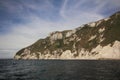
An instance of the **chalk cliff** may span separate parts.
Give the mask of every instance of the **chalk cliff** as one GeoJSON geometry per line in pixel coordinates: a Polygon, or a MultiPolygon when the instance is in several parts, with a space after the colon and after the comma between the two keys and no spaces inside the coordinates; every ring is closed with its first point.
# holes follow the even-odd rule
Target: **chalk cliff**
{"type": "Polygon", "coordinates": [[[90,22],[92,23],[85,24],[73,30],[58,31],[50,33],[45,39],[41,39],[36,42],[33,44],[29,46],[18,51],[14,57],[16,59],[120,59],[120,12],[118,12],[105,19],[100,20],[95,22],[90,22]]]}

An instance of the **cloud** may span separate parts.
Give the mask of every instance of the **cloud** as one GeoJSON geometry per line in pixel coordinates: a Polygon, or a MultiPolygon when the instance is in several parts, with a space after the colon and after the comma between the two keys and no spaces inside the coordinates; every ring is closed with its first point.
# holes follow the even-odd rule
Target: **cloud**
{"type": "Polygon", "coordinates": [[[13,57],[15,54],[17,50],[13,50],[9,49],[5,50],[4,49],[0,50],[1,55],[0,53],[0,59],[1,59],[4,58],[2,59],[7,58],[13,58],[13,57]]]}
{"type": "Polygon", "coordinates": [[[36,41],[41,38],[45,38],[50,32],[55,31],[60,31],[69,29],[73,29],[80,26],[81,25],[86,23],[91,22],[104,18],[108,13],[106,12],[111,12],[113,8],[118,8],[118,10],[120,6],[118,4],[119,0],[103,0],[105,1],[99,0],[56,0],[51,0],[53,1],[47,0],[32,0],[28,1],[22,0],[18,1],[10,0],[6,0],[8,1],[1,0],[0,3],[0,9],[4,15],[0,14],[0,17],[2,17],[0,20],[0,26],[2,26],[0,34],[0,56],[5,58],[6,57],[13,57],[13,56],[15,53],[16,52],[22,48],[26,47],[32,44],[36,41]],[[109,5],[111,9],[108,10],[104,9],[109,5]],[[55,4],[59,3],[59,6],[55,5],[55,4]],[[103,12],[107,14],[102,14],[103,12]],[[59,1],[61,2],[56,2],[59,1]]]}
{"type": "Polygon", "coordinates": [[[66,22],[67,25],[67,23],[70,24],[69,26],[72,26],[75,27],[75,26],[78,26],[89,22],[91,22],[102,19],[104,16],[98,13],[98,11],[97,10],[100,10],[102,6],[103,8],[104,4],[99,4],[99,6],[96,6],[96,5],[98,5],[97,2],[95,1],[91,3],[91,1],[93,1],[94,0],[86,1],[86,0],[74,0],[73,2],[72,0],[64,0],[64,2],[60,11],[60,14],[62,16],[64,22],[66,22]],[[92,3],[96,4],[95,6],[89,7],[88,6],[94,5],[92,3]],[[88,2],[92,4],[88,4],[88,2]],[[70,23],[73,23],[73,24],[70,24],[70,23]],[[71,2],[70,1],[71,1],[71,2]]]}

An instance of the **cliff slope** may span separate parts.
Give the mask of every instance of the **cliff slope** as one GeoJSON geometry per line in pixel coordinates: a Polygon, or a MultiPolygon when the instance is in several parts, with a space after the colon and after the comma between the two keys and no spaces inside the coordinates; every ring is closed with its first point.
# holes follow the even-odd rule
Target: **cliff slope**
{"type": "Polygon", "coordinates": [[[94,22],[86,24],[83,25],[73,30],[58,31],[50,33],[49,36],[44,39],[41,39],[36,42],[33,44],[29,46],[18,51],[14,57],[16,59],[104,59],[102,58],[109,59],[120,59],[120,12],[117,12],[111,16],[105,19],[104,19],[94,22]]]}

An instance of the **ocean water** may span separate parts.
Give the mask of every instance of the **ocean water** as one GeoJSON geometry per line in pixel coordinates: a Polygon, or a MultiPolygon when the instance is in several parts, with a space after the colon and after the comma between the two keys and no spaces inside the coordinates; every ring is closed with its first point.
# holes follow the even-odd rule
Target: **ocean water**
{"type": "Polygon", "coordinates": [[[120,80],[120,61],[118,60],[20,60],[4,59],[0,59],[0,80],[120,80]]]}

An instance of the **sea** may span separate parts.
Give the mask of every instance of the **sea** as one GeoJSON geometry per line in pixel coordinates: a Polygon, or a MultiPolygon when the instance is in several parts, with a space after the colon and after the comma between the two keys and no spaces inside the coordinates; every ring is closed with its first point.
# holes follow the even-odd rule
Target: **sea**
{"type": "Polygon", "coordinates": [[[23,60],[5,59],[0,59],[0,80],[120,80],[120,60],[23,60]]]}

